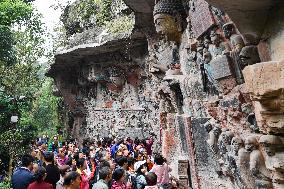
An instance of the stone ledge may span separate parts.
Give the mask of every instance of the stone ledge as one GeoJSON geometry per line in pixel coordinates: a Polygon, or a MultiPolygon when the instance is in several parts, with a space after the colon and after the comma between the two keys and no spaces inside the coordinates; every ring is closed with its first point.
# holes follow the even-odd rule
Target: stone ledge
{"type": "Polygon", "coordinates": [[[284,61],[276,62],[277,61],[272,61],[270,62],[265,62],[256,64],[249,66],[248,66],[243,70],[243,74],[245,79],[245,84],[248,91],[251,95],[253,99],[257,100],[258,99],[266,98],[271,96],[272,97],[276,95],[276,93],[281,92],[278,90],[284,90],[284,61]]]}

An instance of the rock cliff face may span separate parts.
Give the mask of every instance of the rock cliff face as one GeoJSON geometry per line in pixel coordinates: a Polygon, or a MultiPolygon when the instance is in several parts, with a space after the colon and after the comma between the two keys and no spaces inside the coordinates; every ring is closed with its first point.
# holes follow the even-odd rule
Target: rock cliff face
{"type": "Polygon", "coordinates": [[[280,13],[283,8],[283,2],[268,0],[258,2],[254,1],[178,0],[137,1],[133,0],[124,0],[125,4],[135,13],[135,23],[132,34],[106,38],[100,42],[78,45],[57,54],[55,63],[48,74],[55,79],[59,91],[64,98],[74,116],[73,132],[75,137],[82,139],[112,135],[122,135],[146,137],[153,133],[157,133],[157,140],[162,142],[162,152],[173,168],[172,174],[180,180],[185,187],[208,189],[212,188],[283,188],[284,178],[284,87],[283,45],[284,21],[280,13]]]}

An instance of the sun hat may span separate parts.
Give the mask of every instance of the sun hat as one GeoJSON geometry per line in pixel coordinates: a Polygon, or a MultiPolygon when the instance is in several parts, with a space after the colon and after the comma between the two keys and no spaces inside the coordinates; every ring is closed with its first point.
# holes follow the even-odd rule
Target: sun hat
{"type": "Polygon", "coordinates": [[[145,164],[146,162],[146,160],[142,161],[139,161],[134,164],[134,170],[137,171],[140,167],[140,166],[145,164]]]}

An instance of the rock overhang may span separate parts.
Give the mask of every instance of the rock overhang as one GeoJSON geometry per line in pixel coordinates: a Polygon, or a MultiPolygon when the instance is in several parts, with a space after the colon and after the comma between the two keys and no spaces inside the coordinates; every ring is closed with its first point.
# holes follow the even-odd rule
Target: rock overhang
{"type": "Polygon", "coordinates": [[[93,64],[103,64],[125,62],[132,62],[132,60],[143,56],[147,54],[148,44],[146,38],[142,33],[138,32],[134,32],[130,35],[125,36],[119,36],[115,38],[110,39],[100,43],[97,42],[79,45],[59,51],[55,55],[55,63],[51,65],[50,69],[46,75],[50,77],[54,77],[58,74],[68,71],[76,71],[76,68],[84,65],[93,64]]]}

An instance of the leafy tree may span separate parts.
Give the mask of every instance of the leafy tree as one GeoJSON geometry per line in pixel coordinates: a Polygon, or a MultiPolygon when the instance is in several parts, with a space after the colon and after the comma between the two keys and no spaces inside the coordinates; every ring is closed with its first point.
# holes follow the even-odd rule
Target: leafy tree
{"type": "Polygon", "coordinates": [[[29,147],[29,143],[35,138],[37,131],[37,127],[33,122],[32,109],[34,101],[41,86],[41,78],[38,77],[39,66],[37,62],[38,59],[43,56],[43,51],[41,47],[44,42],[42,35],[44,31],[40,20],[41,16],[35,12],[29,1],[17,0],[0,0],[0,86],[0,159],[10,161],[5,163],[9,165],[9,176],[12,172],[13,159],[18,155],[21,154],[29,147]],[[11,115],[18,115],[20,119],[17,123],[11,123],[11,115]]]}
{"type": "Polygon", "coordinates": [[[0,72],[1,76],[0,81],[0,85],[8,94],[17,95],[22,95],[31,96],[40,86],[40,78],[37,77],[39,68],[37,64],[38,59],[43,56],[44,52],[43,48],[41,48],[44,42],[42,35],[44,34],[41,21],[40,22],[41,16],[34,11],[32,5],[21,0],[0,0],[0,47],[2,47],[0,51],[0,72]]]}
{"type": "Polygon", "coordinates": [[[30,142],[36,135],[36,128],[30,124],[32,120],[25,118],[25,113],[28,112],[32,105],[32,100],[25,97],[13,97],[5,93],[2,89],[0,92],[0,105],[1,109],[0,114],[0,131],[1,129],[0,138],[0,150],[1,158],[5,159],[5,156],[10,158],[9,165],[9,176],[12,172],[12,165],[14,157],[24,152],[28,146],[30,142]],[[20,117],[19,123],[11,123],[11,117],[16,115],[20,117]]]}
{"type": "Polygon", "coordinates": [[[58,130],[61,126],[62,125],[60,112],[62,107],[62,99],[53,95],[53,83],[52,79],[48,78],[46,78],[44,83],[43,84],[39,95],[34,103],[33,112],[33,121],[34,125],[38,125],[39,132],[43,134],[50,134],[48,135],[56,134],[56,130],[58,130]],[[49,131],[53,129],[53,133],[49,131]]]}

